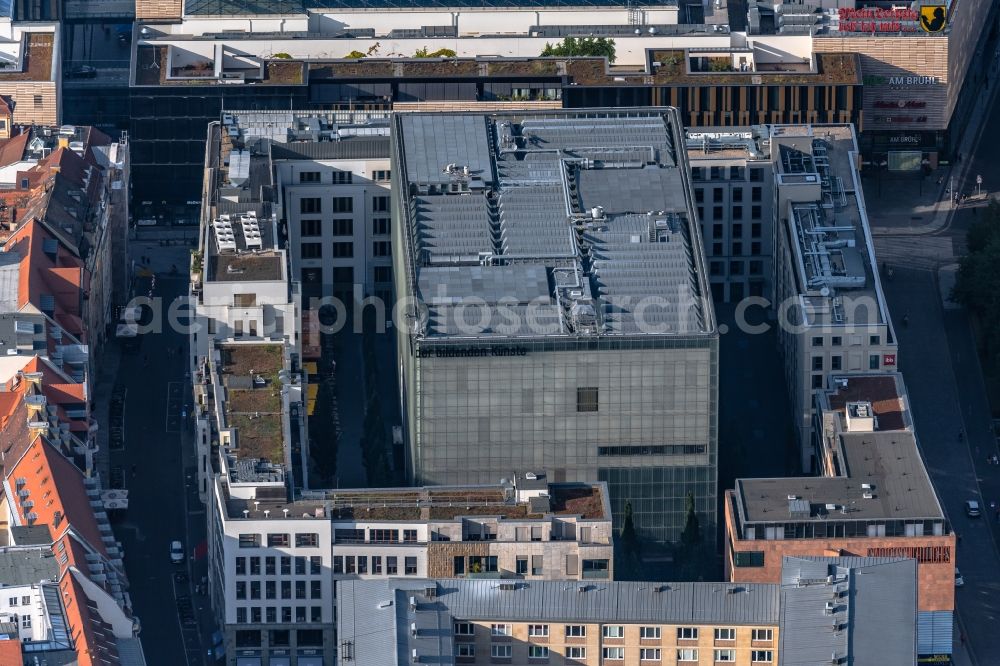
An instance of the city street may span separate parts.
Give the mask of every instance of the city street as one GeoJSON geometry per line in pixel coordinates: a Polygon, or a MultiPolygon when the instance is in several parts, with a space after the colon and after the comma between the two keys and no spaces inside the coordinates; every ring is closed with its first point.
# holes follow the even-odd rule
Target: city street
{"type": "MultiPolygon", "coordinates": [[[[141,636],[148,666],[200,666],[205,652],[199,640],[198,627],[208,598],[192,593],[191,581],[197,583],[204,574],[204,561],[191,563],[192,550],[205,538],[205,512],[197,497],[191,455],[182,456],[182,433],[185,411],[189,414],[190,391],[185,373],[187,337],[164,326],[164,331],[145,334],[138,352],[121,352],[118,386],[125,390],[124,420],[125,450],[111,452],[111,466],[122,470],[130,501],[128,512],[114,527],[123,545],[132,601],[143,626],[141,636]],[[171,540],[181,540],[189,557],[185,565],[170,565],[169,548],[171,540]]],[[[154,257],[152,269],[157,273],[155,296],[163,299],[164,311],[174,299],[187,293],[187,279],[167,276],[170,263],[183,263],[189,248],[185,245],[165,247],[136,243],[132,245],[136,257],[147,254],[154,257]]],[[[136,289],[141,295],[148,293],[150,279],[139,277],[136,289]]]]}
{"type": "MultiPolygon", "coordinates": [[[[960,629],[955,648],[958,652],[964,643],[974,664],[992,664],[1000,650],[1000,634],[995,629],[1000,618],[1000,556],[997,545],[1000,540],[1000,524],[988,507],[991,500],[1000,500],[1000,467],[987,464],[987,457],[997,453],[997,443],[990,429],[991,415],[966,311],[943,299],[949,288],[940,279],[964,252],[966,230],[977,214],[975,208],[965,206],[950,216],[938,216],[943,223],[933,224],[926,195],[913,193],[914,202],[909,215],[892,206],[892,199],[876,197],[876,180],[868,178],[866,193],[879,262],[894,267],[893,280],[882,279],[899,339],[900,363],[912,402],[918,436],[930,472],[949,518],[961,539],[957,562],[967,584],[955,592],[960,629]],[[962,510],[964,500],[981,499],[987,508],[982,519],[969,519],[962,510]],[[909,326],[900,325],[904,313],[909,317],[909,326]]],[[[996,146],[992,131],[1000,125],[1000,98],[994,97],[985,117],[978,145],[971,143],[964,162],[954,170],[966,178],[957,178],[956,191],[975,191],[975,175],[982,174],[985,189],[1000,190],[1000,166],[992,153],[996,146]]],[[[934,190],[935,175],[924,180],[924,190],[934,190]]]]}

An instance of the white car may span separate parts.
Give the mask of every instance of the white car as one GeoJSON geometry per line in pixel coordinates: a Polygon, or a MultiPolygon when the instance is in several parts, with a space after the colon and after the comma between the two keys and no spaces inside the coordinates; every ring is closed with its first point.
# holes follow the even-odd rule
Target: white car
{"type": "Polygon", "coordinates": [[[182,542],[175,540],[170,543],[170,559],[172,563],[177,564],[182,563],[185,557],[182,542]]]}
{"type": "Polygon", "coordinates": [[[958,568],[956,566],[955,573],[955,586],[960,587],[964,585],[964,579],[961,574],[958,568]]]}

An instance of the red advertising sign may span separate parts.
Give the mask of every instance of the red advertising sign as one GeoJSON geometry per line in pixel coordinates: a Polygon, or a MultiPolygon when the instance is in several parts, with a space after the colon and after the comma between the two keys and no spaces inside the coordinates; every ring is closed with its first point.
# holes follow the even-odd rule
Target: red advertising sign
{"type": "Polygon", "coordinates": [[[883,366],[896,366],[896,354],[883,354],[883,366]]]}
{"type": "Polygon", "coordinates": [[[838,14],[840,20],[838,29],[843,32],[918,32],[919,13],[910,9],[890,9],[868,8],[862,9],[840,8],[838,14]]]}

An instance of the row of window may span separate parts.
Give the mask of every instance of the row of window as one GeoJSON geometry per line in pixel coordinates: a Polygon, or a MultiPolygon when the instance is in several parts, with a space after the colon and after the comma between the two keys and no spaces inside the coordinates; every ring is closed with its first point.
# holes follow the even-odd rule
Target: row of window
{"type": "Polygon", "coordinates": [[[705,453],[706,449],[705,445],[634,445],[630,446],[612,446],[598,447],[598,456],[634,456],[657,455],[682,455],[701,454],[705,453]]]}
{"type": "MultiPolygon", "coordinates": [[[[741,241],[732,241],[730,247],[730,255],[735,256],[744,256],[744,243],[741,241]]],[[[723,242],[713,242],[711,246],[712,251],[710,256],[714,257],[725,254],[725,247],[723,242]]],[[[748,256],[760,256],[762,252],[762,245],[760,241],[752,241],[750,244],[750,251],[748,256]]]]}
{"type": "Polygon", "coordinates": [[[322,570],[322,558],[318,556],[307,557],[303,556],[268,556],[262,557],[258,556],[246,557],[240,556],[235,558],[235,571],[238,576],[246,575],[257,576],[262,574],[262,562],[264,575],[273,576],[280,570],[280,575],[292,575],[293,564],[294,562],[294,575],[307,575],[307,564],[308,566],[308,575],[320,575],[322,570]]]}
{"type": "Polygon", "coordinates": [[[237,600],[258,600],[262,598],[262,586],[264,599],[273,600],[278,598],[278,585],[280,581],[280,599],[292,599],[293,583],[294,581],[294,599],[322,599],[322,580],[309,580],[307,597],[307,581],[303,580],[292,581],[288,580],[277,581],[273,580],[263,581],[263,586],[259,580],[247,581],[240,581],[235,582],[235,594],[237,600]]]}
{"type": "MultiPolygon", "coordinates": [[[[304,197],[300,199],[300,213],[304,214],[317,213],[323,213],[323,203],[324,199],[321,197],[304,197]]],[[[329,206],[330,206],[329,212],[338,213],[348,213],[353,212],[354,197],[331,197],[329,206]]],[[[390,209],[390,196],[377,196],[372,198],[372,211],[377,212],[388,212],[390,209]]]]}
{"type": "MultiPolygon", "coordinates": [[[[319,547],[319,535],[316,533],[296,533],[294,536],[295,547],[319,547]]],[[[238,544],[240,548],[250,548],[261,547],[262,543],[262,536],[258,533],[250,534],[239,534],[238,539],[238,544]]],[[[290,534],[286,533],[269,533],[267,536],[267,547],[289,547],[291,542],[290,534]]]]}
{"type": "MultiPolygon", "coordinates": [[[[724,188],[716,186],[713,190],[713,203],[720,203],[724,201],[724,188]]],[[[756,186],[751,188],[751,202],[762,202],[762,187],[756,186]]],[[[732,188],[732,201],[738,203],[742,202],[744,198],[744,188],[732,188]]],[[[705,192],[703,188],[695,188],[695,201],[703,204],[705,192]]]]}
{"type": "MultiPolygon", "coordinates": [[[[625,661],[625,647],[602,647],[602,659],[608,661],[625,661]]],[[[490,655],[494,659],[510,659],[512,655],[512,646],[508,644],[491,644],[490,655]]],[[[638,648],[639,661],[661,661],[662,653],[661,648],[638,648]]],[[[542,645],[528,645],[528,659],[545,660],[549,658],[550,648],[542,645]]],[[[696,649],[682,649],[676,650],[676,661],[681,662],[698,662],[700,652],[696,649]]],[[[716,663],[736,662],[736,651],[732,649],[715,649],[713,656],[716,663]]],[[[474,658],[476,654],[475,645],[470,643],[456,643],[455,654],[457,658],[474,658]]],[[[571,660],[583,660],[587,658],[587,648],[580,646],[566,646],[565,651],[565,658],[571,660]]],[[[752,650],[750,659],[754,663],[773,663],[773,652],[769,650],[752,650]]]]}
{"type": "Polygon", "coordinates": [[[750,182],[763,182],[764,169],[759,167],[751,167],[748,169],[738,166],[722,167],[724,166],[710,166],[706,172],[706,167],[691,166],[692,181],[704,181],[708,175],[708,180],[736,180],[740,181],[745,179],[748,172],[750,182]]]}
{"type": "MultiPolygon", "coordinates": [[[[773,628],[753,628],[751,632],[751,640],[755,642],[773,642],[773,628]]],[[[698,627],[676,627],[676,640],[698,640],[700,632],[698,627]]],[[[588,625],[564,625],[564,634],[565,638],[586,638],[588,625]]],[[[714,641],[736,641],[736,629],[731,627],[714,628],[714,641]]],[[[661,626],[640,626],[640,640],[661,640],[661,626]]],[[[603,625],[601,637],[611,639],[624,638],[624,625],[603,625]]],[[[491,637],[512,637],[512,625],[505,623],[493,623],[490,627],[491,637]]],[[[475,625],[470,622],[456,622],[453,626],[455,636],[474,636],[475,625]]],[[[551,631],[548,624],[529,624],[528,635],[532,637],[548,637],[551,631]]]]}
{"type": "MultiPolygon", "coordinates": [[[[300,222],[300,236],[305,237],[317,237],[323,235],[323,220],[314,218],[302,218],[300,222]]],[[[353,218],[334,218],[331,222],[333,236],[352,236],[354,231],[353,218]]],[[[372,218],[372,234],[377,235],[389,235],[391,226],[390,218],[386,217],[372,218]]]]}
{"type": "MultiPolygon", "coordinates": [[[[322,243],[301,243],[300,248],[300,254],[302,259],[322,259],[324,254],[322,243]]],[[[334,242],[332,245],[332,258],[352,258],[354,255],[354,242],[334,242]]],[[[391,256],[391,241],[372,241],[372,257],[387,257],[391,256]]]]}
{"type": "MultiPolygon", "coordinates": [[[[849,337],[848,341],[851,346],[860,346],[862,343],[862,335],[853,335],[849,337]]],[[[824,343],[824,336],[813,336],[811,341],[812,347],[822,347],[824,343]]],[[[830,341],[831,346],[837,347],[842,346],[843,342],[842,336],[831,336],[830,341]]],[[[881,344],[881,340],[880,335],[869,335],[869,345],[873,346],[877,346],[881,344]]]]}
{"type": "MultiPolygon", "coordinates": [[[[383,556],[371,556],[369,561],[369,557],[364,555],[333,556],[333,574],[350,574],[367,575],[370,571],[371,575],[380,575],[384,574],[390,576],[399,575],[399,558],[395,556],[385,557],[385,565],[383,571],[383,556]]],[[[413,556],[403,557],[403,575],[417,575],[417,558],[413,556]]]]}
{"type": "MultiPolygon", "coordinates": [[[[733,223],[730,228],[732,238],[742,238],[744,227],[742,223],[733,223]]],[[[750,226],[751,238],[760,238],[762,234],[762,223],[752,223],[750,226]]],[[[713,239],[720,239],[724,238],[724,225],[720,224],[713,224],[713,239]]],[[[760,253],[759,248],[756,253],[760,253]]]]}
{"type": "MultiPolygon", "coordinates": [[[[724,206],[712,206],[712,220],[720,220],[725,219],[724,206]]],[[[762,220],[762,207],[759,205],[751,205],[750,220],[762,220]]],[[[731,220],[743,220],[743,206],[733,206],[731,210],[731,220]]],[[[697,206],[698,220],[705,220],[705,208],[702,206],[697,206]]]]}
{"type": "Polygon", "coordinates": [[[322,606],[284,606],[280,607],[280,621],[279,619],[279,607],[265,607],[255,606],[249,607],[237,606],[236,611],[236,623],[241,624],[251,623],[255,624],[264,623],[293,623],[293,608],[294,610],[294,622],[299,623],[311,622],[315,623],[322,622],[322,606]]]}
{"type": "MultiPolygon", "coordinates": [[[[710,261],[709,270],[711,276],[720,276],[725,275],[725,261],[710,261]]],[[[747,265],[749,275],[763,275],[763,262],[759,260],[750,260],[747,265]]],[[[729,261],[729,274],[733,276],[739,276],[744,274],[744,261],[729,261]]]]}
{"type": "MultiPolygon", "coordinates": [[[[336,185],[353,184],[353,173],[349,171],[333,171],[331,174],[331,182],[336,185]]],[[[299,183],[318,183],[322,182],[322,177],[321,172],[315,171],[305,171],[299,173],[299,183]]],[[[378,182],[388,182],[391,178],[391,172],[388,170],[373,170],[371,180],[378,182]]]]}

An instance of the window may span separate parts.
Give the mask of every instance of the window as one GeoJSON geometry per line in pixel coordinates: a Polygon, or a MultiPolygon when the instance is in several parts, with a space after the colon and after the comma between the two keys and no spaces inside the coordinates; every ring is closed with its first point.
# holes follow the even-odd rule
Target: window
{"type": "Polygon", "coordinates": [[[491,637],[511,637],[511,625],[507,624],[491,624],[491,637]]]}
{"type": "Polygon", "coordinates": [[[869,368],[872,370],[878,370],[880,366],[880,358],[878,354],[874,355],[869,355],[869,368]]]}
{"type": "Polygon", "coordinates": [[[333,258],[349,258],[353,257],[353,242],[333,242],[333,258]]]}
{"type": "Polygon", "coordinates": [[[265,618],[267,623],[275,623],[277,620],[277,609],[274,607],[265,607],[265,618]]]}
{"type": "Polygon", "coordinates": [[[297,533],[295,536],[296,547],[319,547],[319,535],[315,533],[297,533]]]}
{"type": "Polygon", "coordinates": [[[773,661],[773,655],[771,650],[751,650],[751,662],[756,663],[769,663],[773,661]]]}
{"type": "Polygon", "coordinates": [[[813,347],[819,347],[823,345],[823,337],[821,336],[816,336],[812,337],[811,343],[813,347]]]}
{"type": "Polygon", "coordinates": [[[599,401],[598,393],[599,389],[596,387],[589,387],[585,388],[577,388],[577,412],[597,412],[599,401]]]}
{"type": "Polygon", "coordinates": [[[566,659],[575,659],[582,660],[586,659],[586,647],[571,646],[566,648],[566,659]]]}
{"type": "Polygon", "coordinates": [[[693,661],[696,662],[699,658],[697,649],[689,648],[679,648],[677,651],[677,662],[693,661]]]}
{"type": "Polygon", "coordinates": [[[759,256],[761,253],[761,244],[758,240],[751,243],[751,255],[755,256],[759,256]]]}
{"type": "Polygon", "coordinates": [[[322,211],[321,199],[317,197],[312,197],[308,198],[304,198],[300,199],[300,213],[321,213],[322,211]]]}
{"type": "Polygon", "coordinates": [[[545,646],[535,645],[530,645],[528,649],[528,655],[529,659],[548,659],[549,655],[549,648],[545,646]]]}
{"type": "Polygon", "coordinates": [[[640,660],[645,661],[660,661],[661,657],[661,652],[659,648],[640,648],[640,660]]]}
{"type": "Polygon", "coordinates": [[[244,607],[237,607],[236,612],[236,623],[247,623],[247,609],[244,607]]]}
{"type": "Polygon", "coordinates": [[[245,600],[247,597],[247,587],[245,581],[237,581],[235,588],[236,600],[245,600]]]}
{"type": "Polygon", "coordinates": [[[374,257],[387,257],[391,255],[391,241],[373,241],[372,246],[372,253],[374,257]]]}
{"type": "Polygon", "coordinates": [[[704,167],[691,167],[691,176],[693,181],[700,181],[704,180],[704,167]]]}
{"type": "Polygon", "coordinates": [[[642,626],[640,629],[640,638],[643,639],[657,639],[657,640],[661,638],[661,631],[660,627],[642,626]]]}
{"type": "Polygon", "coordinates": [[[873,346],[877,346],[880,345],[880,336],[878,335],[871,335],[869,338],[869,344],[873,346]]]}
{"type": "Polygon", "coordinates": [[[710,168],[710,180],[720,180],[724,178],[722,174],[722,168],[720,167],[714,166],[710,168]]]}
{"type": "Polygon", "coordinates": [[[281,575],[290,575],[291,571],[291,558],[292,557],[288,556],[281,557],[280,569],[281,575]]]}
{"type": "Polygon", "coordinates": [[[334,197],[332,200],[332,211],[335,213],[348,213],[353,212],[353,197],[334,197]]]}
{"type": "Polygon", "coordinates": [[[315,623],[322,622],[322,606],[311,606],[310,609],[310,621],[315,623]]]}
{"type": "Polygon", "coordinates": [[[465,573],[465,556],[454,556],[453,563],[453,575],[458,576],[463,576],[465,573]]]}
{"type": "Polygon", "coordinates": [[[302,556],[297,556],[294,558],[295,566],[295,575],[306,575],[306,557],[302,556]]]}
{"type": "Polygon", "coordinates": [[[301,249],[301,259],[322,259],[322,243],[302,243],[300,247],[301,249]]]}
{"type": "Polygon", "coordinates": [[[310,583],[310,599],[320,599],[322,596],[322,580],[311,580],[310,583]]]}
{"type": "Polygon", "coordinates": [[[252,623],[261,623],[261,607],[251,607],[251,616],[250,618],[252,623]]]}
{"type": "Polygon", "coordinates": [[[716,649],[714,652],[714,662],[718,663],[721,662],[735,662],[735,650],[731,649],[716,649]]]}
{"type": "Polygon", "coordinates": [[[344,556],[333,556],[333,574],[340,574],[344,573],[344,556]]]}
{"type": "Polygon", "coordinates": [[[519,575],[526,575],[528,570],[528,560],[527,556],[516,556],[516,568],[515,573],[519,575]]]}
{"type": "Polygon", "coordinates": [[[542,526],[532,526],[530,532],[531,537],[531,541],[536,541],[534,542],[542,541],[542,526]]]}
{"type": "Polygon", "coordinates": [[[762,227],[761,223],[751,223],[751,238],[760,238],[762,231],[762,227]]]}
{"type": "Polygon", "coordinates": [[[417,575],[417,558],[414,556],[411,557],[405,557],[405,575],[417,575]]]}
{"type": "Polygon", "coordinates": [[[352,574],[356,573],[356,559],[354,555],[345,556],[345,567],[344,571],[348,574],[352,574]]]}
{"type": "Polygon", "coordinates": [[[393,556],[386,556],[386,574],[392,576],[398,574],[397,557],[393,556]]]}
{"type": "Polygon", "coordinates": [[[377,196],[373,198],[372,205],[372,210],[376,212],[388,212],[390,208],[389,207],[389,202],[390,198],[387,196],[377,196]]]}
{"type": "Polygon", "coordinates": [[[722,224],[713,224],[713,239],[722,239],[724,235],[724,229],[722,224]]]}
{"type": "Polygon", "coordinates": [[[831,339],[831,345],[837,347],[842,346],[842,338],[839,336],[833,336],[831,339]]]}
{"type": "Polygon", "coordinates": [[[35,109],[40,109],[44,107],[43,99],[43,95],[33,95],[33,104],[35,109]]]}
{"type": "Polygon", "coordinates": [[[399,531],[394,529],[369,529],[369,541],[375,543],[395,543],[399,541],[399,531]]]}
{"type": "Polygon", "coordinates": [[[743,253],[743,246],[742,242],[732,242],[732,256],[741,256],[743,253]]]}
{"type": "Polygon", "coordinates": [[[372,222],[373,228],[373,234],[378,235],[388,235],[390,232],[390,218],[373,218],[372,222]]]}
{"type": "Polygon", "coordinates": [[[292,610],[290,606],[283,606],[281,609],[282,612],[281,619],[282,622],[287,624],[292,622],[292,610]]]}
{"type": "Polygon", "coordinates": [[[240,548],[249,548],[260,547],[261,543],[260,534],[240,534],[238,544],[240,548]]]}
{"type": "Polygon", "coordinates": [[[319,183],[321,180],[321,176],[320,172],[312,171],[306,172],[299,172],[299,183],[319,183]]]}
{"type": "Polygon", "coordinates": [[[511,658],[512,650],[512,646],[509,644],[493,644],[491,647],[491,658],[506,659],[511,658]]]}
{"type": "Polygon", "coordinates": [[[235,571],[236,575],[246,575],[246,557],[235,557],[235,571]]]}
{"type": "Polygon", "coordinates": [[[743,167],[737,166],[730,166],[730,180],[744,180],[743,167]]]}
{"type": "Polygon", "coordinates": [[[756,260],[750,260],[749,263],[749,273],[752,275],[761,275],[763,272],[763,262],[756,260]]]}
{"type": "Polygon", "coordinates": [[[265,575],[270,576],[274,576],[276,572],[276,558],[272,556],[268,556],[264,558],[265,564],[265,575]]]}
{"type": "Polygon", "coordinates": [[[472,636],[474,633],[473,624],[466,622],[455,622],[454,625],[454,631],[455,635],[460,636],[472,636]]]}
{"type": "Polygon", "coordinates": [[[298,623],[306,623],[306,606],[296,606],[295,609],[295,621],[298,623]]]}
{"type": "Polygon", "coordinates": [[[749,170],[749,180],[755,182],[761,182],[763,179],[763,168],[755,168],[751,167],[749,170]]]}
{"type": "Polygon", "coordinates": [[[743,552],[734,552],[734,565],[737,567],[764,567],[764,551],[743,551],[743,552]]]}
{"type": "Polygon", "coordinates": [[[724,274],[724,262],[718,261],[711,261],[710,264],[710,275],[716,276],[720,276],[724,274]]]}
{"type": "Polygon", "coordinates": [[[714,639],[717,641],[730,641],[736,639],[736,632],[735,628],[716,628],[714,631],[714,639]]]}
{"type": "Polygon", "coordinates": [[[762,201],[762,187],[756,186],[751,189],[751,201],[758,202],[762,201]]]}
{"type": "Polygon", "coordinates": [[[382,562],[382,556],[372,556],[372,574],[376,575],[380,575],[383,573],[382,562]]]}
{"type": "Polygon", "coordinates": [[[391,170],[373,170],[372,175],[372,180],[379,182],[388,182],[391,178],[391,170]]]}
{"type": "Polygon", "coordinates": [[[373,278],[376,283],[385,283],[392,282],[391,268],[387,266],[375,266],[373,269],[373,278]]]}
{"type": "Polygon", "coordinates": [[[842,357],[838,355],[831,356],[831,370],[838,371],[842,369],[842,357]]]}
{"type": "Polygon", "coordinates": [[[752,629],[751,641],[769,642],[773,641],[773,629],[752,629]]]}
{"type": "Polygon", "coordinates": [[[723,219],[723,206],[713,206],[713,219],[723,219]]]}
{"type": "Polygon", "coordinates": [[[353,184],[353,173],[348,171],[335,171],[331,173],[333,184],[353,184]]]}
{"type": "Polygon", "coordinates": [[[624,647],[603,647],[602,651],[604,660],[624,660],[624,647]]]}
{"type": "Polygon", "coordinates": [[[824,366],[824,358],[821,356],[812,356],[812,370],[817,371],[822,371],[824,366]]]}
{"type": "Polygon", "coordinates": [[[277,598],[276,581],[272,580],[266,580],[265,583],[265,598],[269,600],[273,600],[277,598]]]}
{"type": "Polygon", "coordinates": [[[417,530],[413,529],[404,529],[403,532],[403,542],[417,542],[417,530]]]}
{"type": "Polygon", "coordinates": [[[249,557],[250,575],[255,576],[260,575],[261,571],[260,562],[260,557],[249,557]]]}
{"type": "Polygon", "coordinates": [[[322,235],[322,224],[320,219],[313,219],[304,219],[300,220],[300,235],[303,237],[314,237],[322,235]]]}
{"type": "Polygon", "coordinates": [[[320,575],[322,566],[322,558],[319,556],[310,556],[309,560],[310,568],[310,575],[320,575]]]}
{"type": "Polygon", "coordinates": [[[695,201],[698,203],[704,203],[704,192],[703,188],[695,188],[694,193],[695,191],[695,201]]]}
{"type": "Polygon", "coordinates": [[[724,198],[723,188],[719,187],[715,187],[717,188],[713,188],[713,202],[718,203],[723,202],[724,198]]]}
{"type": "Polygon", "coordinates": [[[333,235],[340,236],[349,236],[353,234],[353,220],[350,218],[338,218],[333,220],[333,235]]]}
{"type": "Polygon", "coordinates": [[[528,635],[534,637],[549,637],[549,625],[543,624],[533,624],[528,626],[528,635]]]}
{"type": "Polygon", "coordinates": [[[676,631],[676,636],[678,640],[698,640],[698,627],[678,627],[676,631]]]}
{"type": "Polygon", "coordinates": [[[743,219],[743,206],[733,206],[732,211],[732,220],[739,220],[743,219]]]}
{"type": "Polygon", "coordinates": [[[761,206],[757,205],[751,205],[751,220],[760,220],[762,217],[762,210],[761,206]]]}
{"type": "Polygon", "coordinates": [[[620,625],[604,625],[602,634],[604,638],[610,638],[612,639],[623,638],[624,634],[624,627],[620,625]]]}
{"type": "Polygon", "coordinates": [[[471,643],[456,643],[455,647],[456,649],[455,657],[468,657],[470,658],[475,657],[475,645],[471,643]]]}
{"type": "Polygon", "coordinates": [[[705,215],[703,206],[698,206],[697,209],[697,217],[700,221],[705,219],[705,215]]]}
{"type": "Polygon", "coordinates": [[[731,275],[742,275],[743,273],[744,265],[742,261],[731,261],[729,265],[729,270],[731,275]]]}
{"type": "Polygon", "coordinates": [[[587,633],[587,627],[584,625],[567,625],[565,628],[565,637],[570,638],[579,638],[586,637],[587,633]]]}
{"type": "Polygon", "coordinates": [[[740,238],[743,234],[743,226],[740,222],[732,225],[731,235],[735,238],[740,238]]]}
{"type": "Polygon", "coordinates": [[[306,581],[299,580],[295,582],[295,599],[306,599],[306,581]]]}
{"type": "Polygon", "coordinates": [[[258,601],[261,597],[261,581],[255,580],[250,582],[250,598],[258,601]]]}
{"type": "Polygon", "coordinates": [[[811,380],[811,387],[814,389],[821,389],[823,386],[823,374],[813,374],[811,380]]]}
{"type": "Polygon", "coordinates": [[[291,590],[291,581],[287,580],[280,581],[281,589],[281,599],[291,599],[292,595],[291,590]]]}

